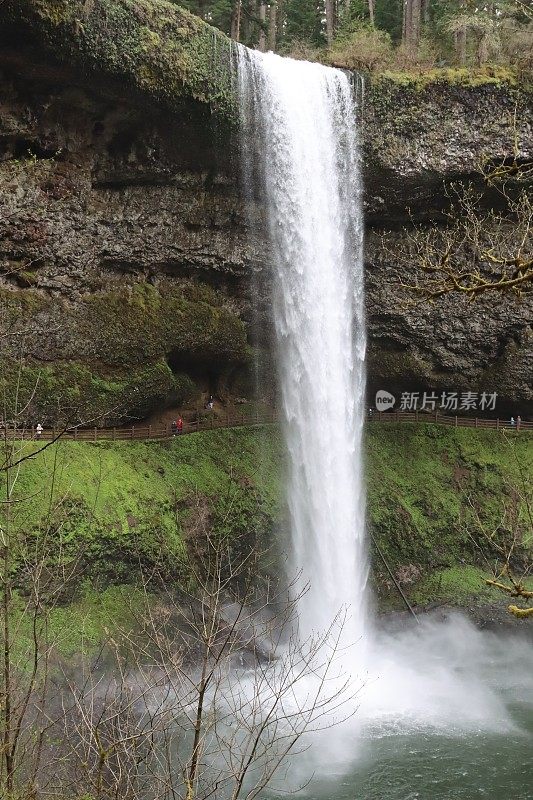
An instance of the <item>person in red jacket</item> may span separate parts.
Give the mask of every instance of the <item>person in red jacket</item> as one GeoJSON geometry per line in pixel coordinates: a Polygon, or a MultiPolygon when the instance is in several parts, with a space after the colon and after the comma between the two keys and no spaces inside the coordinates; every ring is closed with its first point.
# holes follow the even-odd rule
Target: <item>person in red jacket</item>
{"type": "Polygon", "coordinates": [[[181,434],[183,430],[183,420],[181,415],[180,414],[177,420],[177,430],[178,434],[181,434]]]}

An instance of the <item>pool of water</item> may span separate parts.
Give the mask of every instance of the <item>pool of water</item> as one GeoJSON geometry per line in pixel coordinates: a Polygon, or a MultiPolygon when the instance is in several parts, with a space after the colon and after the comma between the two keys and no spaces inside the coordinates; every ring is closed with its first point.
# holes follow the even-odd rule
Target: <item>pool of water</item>
{"type": "MultiPolygon", "coordinates": [[[[444,625],[429,623],[422,626],[379,637],[373,652],[375,668],[360,693],[358,707],[351,724],[323,731],[312,740],[306,753],[296,756],[280,788],[295,788],[308,780],[307,786],[298,790],[295,796],[311,800],[472,800],[479,797],[494,800],[533,800],[533,646],[530,623],[517,635],[481,633],[465,620],[458,618],[444,625]]],[[[280,796],[272,791],[266,797],[280,796]]]]}
{"type": "Polygon", "coordinates": [[[533,713],[526,714],[517,710],[514,717],[519,728],[514,733],[505,732],[501,734],[475,731],[455,736],[417,732],[371,738],[365,741],[349,774],[330,775],[325,779],[317,776],[299,795],[314,800],[452,800],[482,798],[493,800],[533,800],[533,713]]]}

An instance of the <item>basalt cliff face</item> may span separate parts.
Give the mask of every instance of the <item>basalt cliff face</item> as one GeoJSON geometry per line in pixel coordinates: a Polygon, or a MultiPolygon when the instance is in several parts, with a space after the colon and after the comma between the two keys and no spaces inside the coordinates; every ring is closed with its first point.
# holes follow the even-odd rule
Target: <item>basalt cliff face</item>
{"type": "MultiPolygon", "coordinates": [[[[57,412],[81,419],[138,417],[193,397],[198,388],[245,396],[253,346],[269,350],[268,256],[261,203],[246,207],[239,186],[237,110],[231,87],[231,50],[224,37],[173,5],[153,0],[7,0],[0,8],[0,292],[4,381],[21,380],[28,393],[38,383],[33,402],[34,413],[52,421],[57,412]],[[259,336],[252,336],[251,277],[264,312],[259,336]]],[[[520,158],[533,158],[533,135],[527,110],[530,97],[507,76],[488,74],[482,77],[449,76],[421,85],[386,78],[367,86],[364,115],[367,232],[366,243],[370,390],[415,391],[447,389],[498,392],[502,411],[514,409],[525,414],[533,408],[533,342],[531,302],[489,297],[473,302],[451,296],[432,306],[406,307],[399,284],[410,280],[380,249],[381,231],[390,229],[393,244],[411,213],[422,225],[440,217],[446,183],[473,175],[480,159],[512,156],[514,110],[518,107],[520,158]]]]}

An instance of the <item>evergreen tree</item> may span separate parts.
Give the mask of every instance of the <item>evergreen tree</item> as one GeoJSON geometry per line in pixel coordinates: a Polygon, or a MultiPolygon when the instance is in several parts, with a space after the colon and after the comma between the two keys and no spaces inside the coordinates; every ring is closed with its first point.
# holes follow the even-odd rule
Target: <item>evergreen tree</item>
{"type": "Polygon", "coordinates": [[[375,0],[375,23],[376,27],[388,33],[394,42],[400,41],[402,32],[402,24],[403,0],[375,0]]]}
{"type": "Polygon", "coordinates": [[[193,13],[229,35],[231,27],[231,17],[233,4],[232,0],[178,0],[180,2],[172,1],[193,13]]]}
{"type": "Polygon", "coordinates": [[[300,54],[306,55],[305,48],[330,48],[334,44],[336,63],[353,63],[357,50],[362,52],[360,63],[373,64],[370,69],[383,68],[385,58],[394,66],[395,57],[390,44],[404,44],[395,67],[401,69],[417,63],[443,63],[475,66],[492,61],[517,64],[522,68],[530,69],[532,40],[533,36],[533,0],[415,0],[271,0],[172,0],[249,47],[287,51],[299,44],[300,54]],[[350,48],[350,57],[342,58],[342,46],[350,48]],[[370,58],[374,46],[381,50],[374,59],[370,58]],[[384,53],[388,46],[390,54],[384,53]]]}
{"type": "Polygon", "coordinates": [[[325,11],[323,3],[318,0],[287,0],[285,4],[285,24],[284,37],[286,41],[298,41],[320,46],[325,44],[325,29],[323,20],[325,11]]]}

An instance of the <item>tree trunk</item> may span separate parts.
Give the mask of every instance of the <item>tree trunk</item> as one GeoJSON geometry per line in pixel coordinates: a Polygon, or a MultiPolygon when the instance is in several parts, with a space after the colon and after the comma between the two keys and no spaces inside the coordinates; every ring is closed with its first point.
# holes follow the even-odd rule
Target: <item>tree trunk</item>
{"type": "Polygon", "coordinates": [[[276,22],[277,42],[278,46],[281,40],[283,40],[284,34],[285,15],[284,0],[278,0],[277,5],[276,22]]]}
{"type": "Polygon", "coordinates": [[[266,52],[266,2],[263,0],[260,1],[259,7],[259,11],[260,29],[259,34],[258,49],[262,52],[266,52]]]}
{"type": "Polygon", "coordinates": [[[458,62],[463,67],[466,63],[466,55],[467,35],[466,28],[463,26],[455,32],[455,42],[456,54],[458,62]]]}
{"type": "Polygon", "coordinates": [[[375,24],[375,0],[368,0],[368,6],[370,23],[373,28],[375,24]]]}
{"type": "Polygon", "coordinates": [[[421,6],[422,0],[411,0],[412,9],[411,14],[411,46],[414,53],[419,44],[421,25],[421,6]]]}
{"type": "Polygon", "coordinates": [[[326,18],[326,34],[327,42],[328,46],[331,46],[333,42],[335,22],[335,7],[334,0],[326,0],[325,4],[326,18]]]}
{"type": "Polygon", "coordinates": [[[488,61],[489,57],[489,39],[487,35],[483,32],[479,41],[477,50],[477,54],[478,66],[482,66],[488,61]]]}
{"type": "Polygon", "coordinates": [[[403,43],[411,54],[414,55],[418,46],[420,38],[421,20],[422,4],[422,0],[404,0],[404,4],[403,9],[404,13],[403,17],[402,36],[403,43]]]}
{"type": "Polygon", "coordinates": [[[241,0],[234,0],[232,7],[231,22],[230,34],[231,38],[236,41],[240,41],[240,33],[241,11],[241,0]]]}
{"type": "Polygon", "coordinates": [[[272,0],[269,9],[269,17],[268,40],[268,50],[275,52],[276,46],[277,20],[277,5],[276,0],[272,0]]]}
{"type": "Polygon", "coordinates": [[[344,0],[344,19],[348,20],[350,16],[350,12],[351,0],[344,0]]]}
{"type": "Polygon", "coordinates": [[[244,5],[244,13],[241,19],[240,41],[249,46],[251,42],[252,33],[251,20],[251,15],[254,9],[254,5],[253,0],[240,0],[244,5]]]}
{"type": "Polygon", "coordinates": [[[403,0],[403,9],[402,32],[402,42],[406,47],[410,39],[411,14],[412,0],[403,0]]]}

